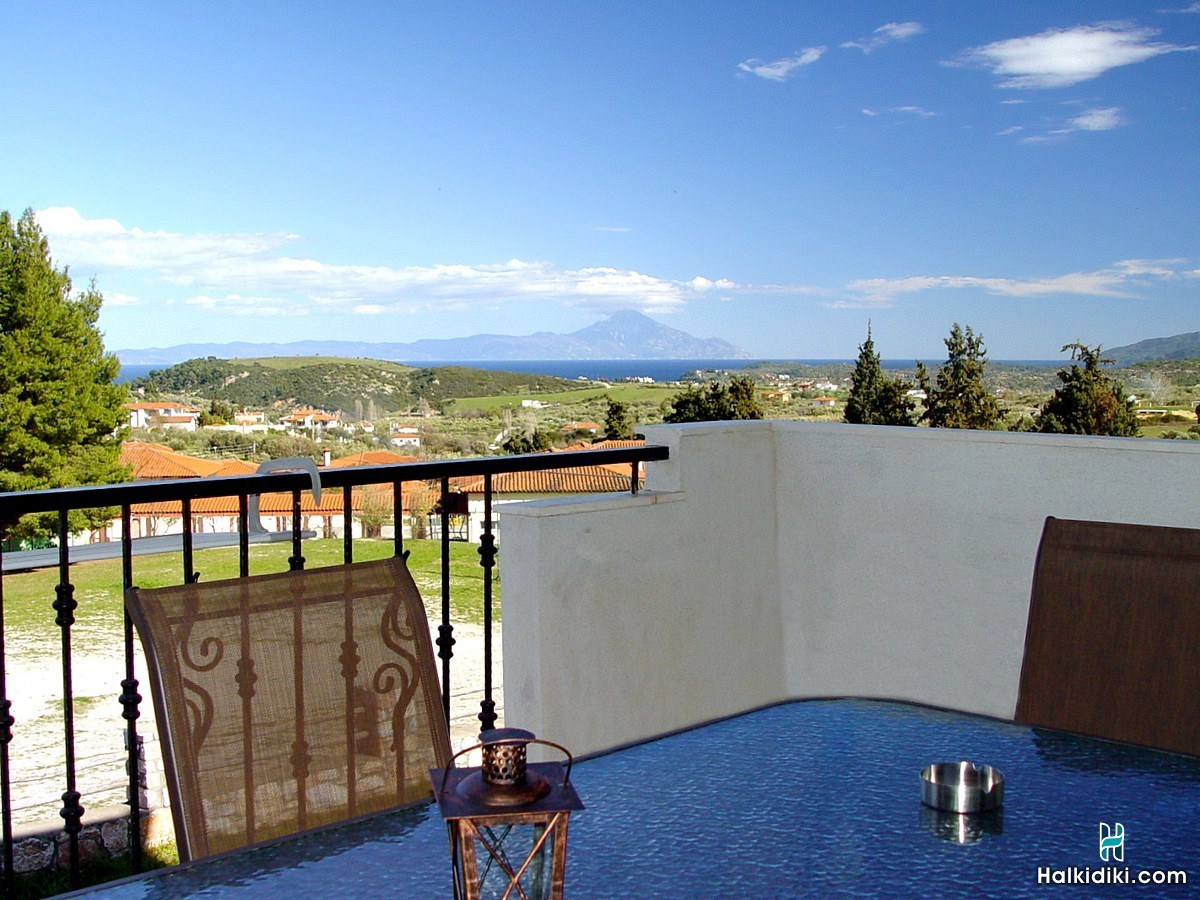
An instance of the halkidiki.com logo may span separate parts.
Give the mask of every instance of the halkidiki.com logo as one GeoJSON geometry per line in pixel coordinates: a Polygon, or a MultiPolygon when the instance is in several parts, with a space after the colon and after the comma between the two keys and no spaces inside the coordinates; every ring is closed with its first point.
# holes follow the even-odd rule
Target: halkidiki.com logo
{"type": "Polygon", "coordinates": [[[1099,827],[1099,838],[1098,851],[1101,862],[1110,865],[1096,867],[1082,866],[1057,869],[1047,866],[1039,866],[1037,870],[1037,884],[1081,885],[1086,884],[1171,885],[1186,885],[1188,880],[1187,871],[1161,869],[1135,870],[1130,866],[1116,866],[1111,863],[1125,863],[1125,850],[1126,830],[1121,822],[1108,823],[1100,822],[1099,827]]]}

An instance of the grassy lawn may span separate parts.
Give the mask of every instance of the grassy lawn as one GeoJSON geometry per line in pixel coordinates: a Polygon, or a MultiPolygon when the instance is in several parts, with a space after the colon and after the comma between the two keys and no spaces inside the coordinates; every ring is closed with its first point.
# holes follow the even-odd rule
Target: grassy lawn
{"type": "MultiPolygon", "coordinates": [[[[5,639],[9,653],[40,653],[48,641],[60,640],[52,607],[58,576],[57,568],[4,576],[5,639]]],[[[78,604],[75,629],[99,640],[116,640],[122,626],[122,579],[120,558],[72,565],[70,577],[78,604]]],[[[452,541],[450,566],[452,616],[456,621],[482,623],[483,572],[475,545],[452,541]]],[[[441,572],[439,541],[405,541],[405,548],[410,551],[409,566],[421,591],[431,620],[440,620],[441,572]]],[[[146,589],[182,583],[182,554],[174,553],[135,557],[133,561],[134,583],[146,589]]],[[[207,582],[238,576],[238,549],[233,547],[196,551],[193,566],[207,582]]],[[[291,543],[254,545],[250,549],[251,575],[287,571],[291,543]]],[[[307,540],[302,547],[308,569],[337,564],[342,561],[342,540],[307,540]]],[[[354,561],[368,561],[392,555],[392,541],[360,540],[354,544],[354,561]]]]}
{"type": "Polygon", "coordinates": [[[521,400],[535,400],[555,404],[566,404],[583,402],[608,397],[627,403],[649,402],[656,405],[679,394],[682,389],[677,386],[630,384],[622,384],[605,388],[597,387],[554,393],[530,394],[458,398],[447,403],[447,411],[452,413],[476,410],[518,408],[521,400]]]}

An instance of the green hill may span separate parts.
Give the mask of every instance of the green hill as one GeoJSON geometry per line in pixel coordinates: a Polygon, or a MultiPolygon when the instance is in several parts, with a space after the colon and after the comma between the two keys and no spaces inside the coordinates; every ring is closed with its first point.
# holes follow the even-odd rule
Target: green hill
{"type": "Polygon", "coordinates": [[[1167,337],[1148,339],[1129,345],[1104,350],[1104,356],[1121,365],[1157,360],[1179,360],[1200,358],[1200,331],[1167,337]]]}
{"type": "Polygon", "coordinates": [[[541,375],[494,371],[453,366],[417,368],[384,361],[319,357],[285,357],[227,360],[210,357],[189,360],[131,381],[131,388],[144,390],[148,396],[165,396],[224,401],[240,407],[305,406],[340,412],[351,418],[361,418],[365,410],[373,410],[376,416],[411,410],[423,401],[436,408],[448,400],[462,396],[489,396],[525,392],[550,393],[579,388],[576,382],[541,375]]]}

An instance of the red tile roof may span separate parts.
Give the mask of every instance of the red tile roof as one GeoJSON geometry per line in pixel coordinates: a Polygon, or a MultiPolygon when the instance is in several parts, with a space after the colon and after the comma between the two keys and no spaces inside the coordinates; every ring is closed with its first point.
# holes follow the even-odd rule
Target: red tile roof
{"type": "Polygon", "coordinates": [[[145,442],[129,441],[122,444],[120,454],[121,463],[131,467],[134,480],[159,480],[164,479],[206,477],[218,474],[227,462],[200,459],[176,452],[163,445],[145,442]]]}
{"type": "Polygon", "coordinates": [[[344,457],[332,460],[327,468],[340,468],[370,465],[381,465],[418,462],[419,458],[414,456],[397,454],[381,450],[375,451],[364,451],[344,457]]]}

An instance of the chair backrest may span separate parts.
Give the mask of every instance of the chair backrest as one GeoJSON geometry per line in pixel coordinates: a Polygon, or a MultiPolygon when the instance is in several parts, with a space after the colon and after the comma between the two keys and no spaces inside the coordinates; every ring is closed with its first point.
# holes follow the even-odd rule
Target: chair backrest
{"type": "Polygon", "coordinates": [[[126,604],[140,634],[147,661],[181,859],[193,859],[429,797],[428,769],[445,765],[451,752],[427,619],[420,595],[404,562],[395,558],[381,561],[157,589],[126,591],[126,604]]]}
{"type": "Polygon", "coordinates": [[[1016,715],[1019,721],[1200,756],[1200,558],[1200,530],[1047,518],[1035,568],[1016,715]]]}

